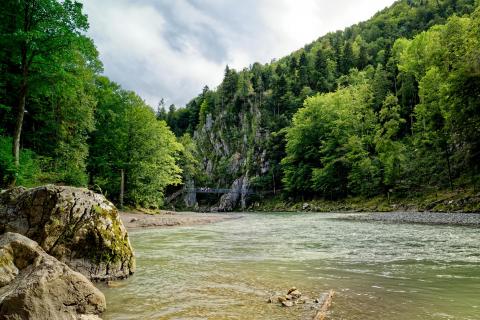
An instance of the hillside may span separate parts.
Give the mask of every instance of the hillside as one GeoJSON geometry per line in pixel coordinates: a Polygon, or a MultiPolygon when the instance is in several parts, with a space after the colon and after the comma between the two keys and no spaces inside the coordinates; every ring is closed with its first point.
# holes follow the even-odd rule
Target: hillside
{"type": "MultiPolygon", "coordinates": [[[[184,108],[159,111],[158,118],[165,119],[176,135],[189,143],[193,162],[184,164],[184,178],[189,187],[202,186],[234,189],[234,193],[223,196],[216,209],[229,210],[239,204],[244,205],[247,190],[276,194],[281,189],[284,196],[306,198],[319,197],[334,199],[360,195],[368,197],[389,193],[400,195],[431,189],[478,184],[479,147],[477,142],[478,130],[462,130],[454,121],[466,121],[466,114],[457,108],[470,108],[472,128],[478,128],[478,90],[472,85],[479,82],[479,75],[474,73],[465,78],[465,68],[479,68],[475,66],[465,66],[465,61],[453,58],[456,53],[473,54],[478,48],[466,38],[478,35],[478,12],[470,19],[449,18],[453,16],[460,17],[471,14],[479,4],[472,0],[431,0],[423,1],[401,0],[366,21],[337,32],[327,34],[290,55],[266,65],[255,63],[240,72],[226,67],[223,82],[214,90],[206,88],[184,108]],[[416,36],[441,41],[448,46],[446,52],[438,52],[438,59],[451,59],[451,65],[437,74],[437,86],[447,86],[458,79],[457,87],[439,97],[427,92],[425,77],[428,70],[442,68],[427,52],[441,48],[421,39],[408,41],[416,36]],[[445,111],[433,102],[427,107],[427,101],[448,100],[451,93],[464,98],[456,100],[457,106],[445,111]],[[440,79],[455,69],[459,72],[454,79],[441,84],[440,79]],[[454,52],[448,51],[457,43],[461,50],[454,52]],[[448,22],[450,26],[445,30],[438,26],[448,22]],[[404,52],[409,51],[415,52],[409,57],[404,52]],[[464,87],[467,82],[473,86],[464,87]]],[[[444,101],[450,107],[453,102],[444,101]]]]}

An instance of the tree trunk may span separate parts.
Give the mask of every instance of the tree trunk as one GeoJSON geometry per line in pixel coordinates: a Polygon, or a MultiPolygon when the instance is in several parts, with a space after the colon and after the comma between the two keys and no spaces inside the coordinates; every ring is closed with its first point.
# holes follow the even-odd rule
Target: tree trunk
{"type": "Polygon", "coordinates": [[[272,173],[273,187],[273,194],[276,195],[276,187],[275,178],[275,174],[274,169],[272,169],[272,173]]]}
{"type": "Polygon", "coordinates": [[[450,155],[448,147],[448,143],[446,146],[445,144],[445,154],[447,165],[448,173],[449,183],[451,191],[453,191],[454,188],[453,187],[452,174],[450,160],[450,155]]]}
{"type": "Polygon", "coordinates": [[[19,165],[20,143],[21,133],[22,129],[25,110],[26,92],[26,88],[22,88],[19,99],[17,114],[14,131],[13,142],[13,150],[12,150],[15,163],[15,167],[18,169],[19,165]]]}
{"type": "Polygon", "coordinates": [[[14,129],[13,140],[12,153],[16,170],[17,171],[13,180],[13,185],[17,184],[16,183],[16,179],[20,164],[20,143],[24,117],[26,101],[27,91],[27,82],[28,72],[27,51],[25,46],[22,50],[22,82],[20,86],[18,102],[16,120],[14,129]]]}
{"type": "Polygon", "coordinates": [[[124,195],[124,169],[121,169],[121,175],[120,192],[120,200],[119,198],[120,204],[120,208],[123,209],[124,195]]]}
{"type": "Polygon", "coordinates": [[[334,290],[330,290],[323,298],[323,301],[321,302],[321,306],[317,313],[315,315],[313,319],[314,320],[323,320],[327,317],[327,313],[332,303],[332,301],[334,294],[334,290]]]}

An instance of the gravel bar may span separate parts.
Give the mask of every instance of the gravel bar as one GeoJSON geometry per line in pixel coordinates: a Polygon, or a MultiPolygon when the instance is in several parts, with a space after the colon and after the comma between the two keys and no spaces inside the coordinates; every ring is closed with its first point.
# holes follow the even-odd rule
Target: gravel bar
{"type": "Polygon", "coordinates": [[[426,212],[391,212],[387,213],[379,213],[359,214],[349,215],[340,219],[363,221],[374,221],[396,223],[415,223],[422,224],[445,225],[450,225],[469,226],[480,227],[480,213],[448,213],[426,212]]]}

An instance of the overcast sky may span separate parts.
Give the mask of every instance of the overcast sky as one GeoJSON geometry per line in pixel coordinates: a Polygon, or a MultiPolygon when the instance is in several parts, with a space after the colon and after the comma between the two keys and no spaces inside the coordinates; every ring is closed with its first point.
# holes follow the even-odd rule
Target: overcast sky
{"type": "Polygon", "coordinates": [[[83,0],[85,12],[89,15],[90,27],[89,34],[95,41],[107,76],[127,89],[133,90],[152,106],[156,106],[161,98],[165,98],[167,104],[182,106],[201,91],[205,84],[214,89],[221,81],[226,64],[240,70],[255,62],[265,63],[282,57],[327,33],[367,19],[376,12],[392,4],[394,0],[123,0],[83,0]]]}

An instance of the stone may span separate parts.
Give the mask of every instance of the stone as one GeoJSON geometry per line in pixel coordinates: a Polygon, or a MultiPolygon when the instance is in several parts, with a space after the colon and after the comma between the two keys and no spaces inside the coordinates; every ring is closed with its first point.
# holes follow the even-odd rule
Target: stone
{"type": "Polygon", "coordinates": [[[303,203],[302,208],[302,210],[306,210],[311,206],[307,203],[303,203]]]}
{"type": "Polygon", "coordinates": [[[19,234],[7,232],[0,236],[0,276],[2,280],[0,284],[0,319],[13,320],[21,319],[58,320],[71,319],[98,320],[100,315],[106,308],[105,296],[81,273],[72,270],[68,266],[49,255],[34,241],[19,234]]]}
{"type": "Polygon", "coordinates": [[[291,307],[295,304],[291,301],[283,301],[281,302],[282,306],[287,307],[291,307]]]}
{"type": "Polygon", "coordinates": [[[296,290],[292,291],[289,294],[293,299],[297,299],[301,297],[302,293],[300,291],[296,290]]]}
{"type": "Polygon", "coordinates": [[[221,197],[217,207],[210,209],[215,212],[215,211],[224,212],[233,211],[239,203],[242,210],[246,208],[247,204],[249,188],[249,180],[247,176],[242,176],[233,182],[230,188],[231,191],[225,194],[221,197]]]}
{"type": "Polygon", "coordinates": [[[185,181],[185,187],[184,189],[188,192],[185,192],[184,201],[185,206],[188,208],[193,208],[197,206],[198,206],[197,197],[195,189],[195,183],[193,179],[188,177],[185,181]]]}
{"type": "Polygon", "coordinates": [[[9,232],[19,233],[37,242],[46,252],[92,280],[109,280],[126,278],[135,271],[135,260],[132,248],[130,244],[127,232],[114,205],[103,196],[83,188],[47,185],[31,189],[14,188],[3,192],[0,196],[0,233],[9,232]]]}
{"type": "Polygon", "coordinates": [[[290,293],[297,290],[297,288],[295,287],[290,288],[287,292],[287,294],[291,294],[290,293]]]}

